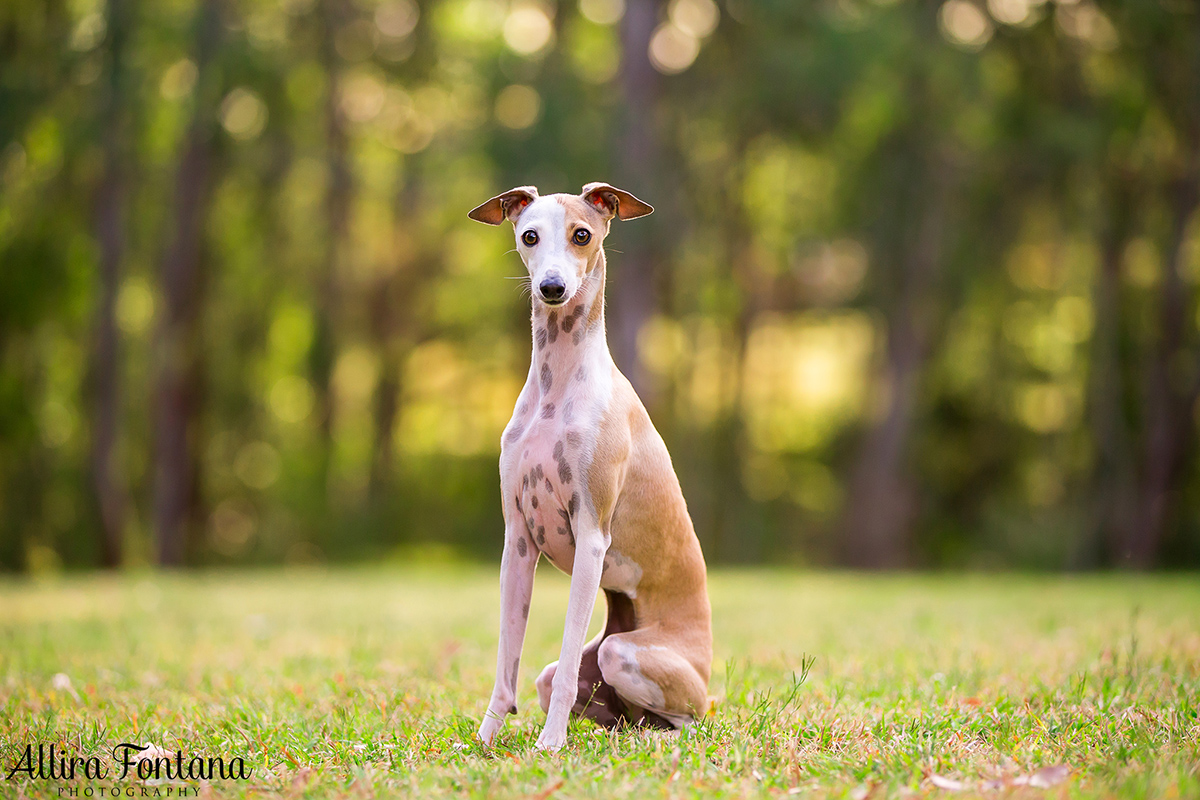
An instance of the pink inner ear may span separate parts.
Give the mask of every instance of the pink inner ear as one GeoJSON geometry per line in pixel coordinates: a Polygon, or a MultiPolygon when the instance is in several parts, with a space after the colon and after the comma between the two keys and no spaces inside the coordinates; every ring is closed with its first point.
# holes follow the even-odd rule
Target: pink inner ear
{"type": "Polygon", "coordinates": [[[594,206],[599,210],[604,211],[610,210],[607,204],[604,200],[601,195],[597,194],[592,196],[591,201],[594,206]]]}

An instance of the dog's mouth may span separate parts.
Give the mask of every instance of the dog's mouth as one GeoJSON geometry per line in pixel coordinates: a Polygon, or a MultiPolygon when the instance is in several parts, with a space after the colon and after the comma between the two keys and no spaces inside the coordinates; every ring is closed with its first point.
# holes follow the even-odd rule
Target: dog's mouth
{"type": "Polygon", "coordinates": [[[538,289],[534,293],[538,300],[548,307],[557,307],[565,305],[571,301],[574,293],[569,293],[564,289],[561,295],[556,296],[552,293],[548,293],[542,290],[538,289]]]}

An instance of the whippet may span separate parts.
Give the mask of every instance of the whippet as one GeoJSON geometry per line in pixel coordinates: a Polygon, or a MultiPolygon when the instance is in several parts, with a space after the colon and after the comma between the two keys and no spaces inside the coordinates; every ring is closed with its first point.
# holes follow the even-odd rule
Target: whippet
{"type": "Polygon", "coordinates": [[[505,533],[501,569],[501,612],[496,681],[478,736],[489,746],[508,714],[516,714],[516,687],[536,565],[542,555],[572,578],[560,659],[546,666],[535,681],[540,705],[548,716],[535,747],[552,751],[564,746],[571,712],[610,727],[635,724],[676,730],[706,713],[712,656],[711,616],[704,560],[667,448],[629,382],[616,367],[607,345],[604,320],[605,253],[602,245],[614,217],[625,221],[652,213],[653,208],[627,192],[602,183],[590,183],[580,195],[556,194],[540,197],[535,187],[518,187],[491,199],[469,212],[470,218],[493,225],[513,221],[517,247],[531,280],[533,352],[528,376],[501,441],[500,472],[505,533]],[[585,645],[586,632],[600,588],[604,588],[609,613],[603,633],[585,645]]]}

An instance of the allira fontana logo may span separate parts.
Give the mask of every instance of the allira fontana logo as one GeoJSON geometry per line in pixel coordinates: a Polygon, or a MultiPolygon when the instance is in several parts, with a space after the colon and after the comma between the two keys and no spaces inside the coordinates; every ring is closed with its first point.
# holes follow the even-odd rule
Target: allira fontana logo
{"type": "Polygon", "coordinates": [[[186,781],[247,780],[253,774],[241,756],[228,757],[224,756],[208,757],[196,755],[187,758],[181,750],[168,751],[153,745],[139,745],[125,742],[117,745],[111,750],[111,759],[102,759],[95,755],[86,757],[62,752],[53,744],[26,745],[16,762],[7,771],[6,780],[99,780],[186,781]]]}

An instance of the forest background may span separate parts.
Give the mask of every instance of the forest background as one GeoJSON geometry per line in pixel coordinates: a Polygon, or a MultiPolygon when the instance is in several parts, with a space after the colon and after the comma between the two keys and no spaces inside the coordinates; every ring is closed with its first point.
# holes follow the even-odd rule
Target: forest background
{"type": "Polygon", "coordinates": [[[576,193],[587,181],[606,180],[656,205],[654,216],[615,226],[609,240],[608,340],[669,445],[708,561],[867,567],[1078,569],[1200,567],[1200,462],[1195,455],[1200,386],[1200,12],[1191,0],[513,0],[10,0],[0,7],[0,569],[37,573],[87,567],[497,558],[502,535],[497,473],[498,440],[528,368],[530,330],[511,234],[467,221],[466,210],[515,184],[576,193]]]}

